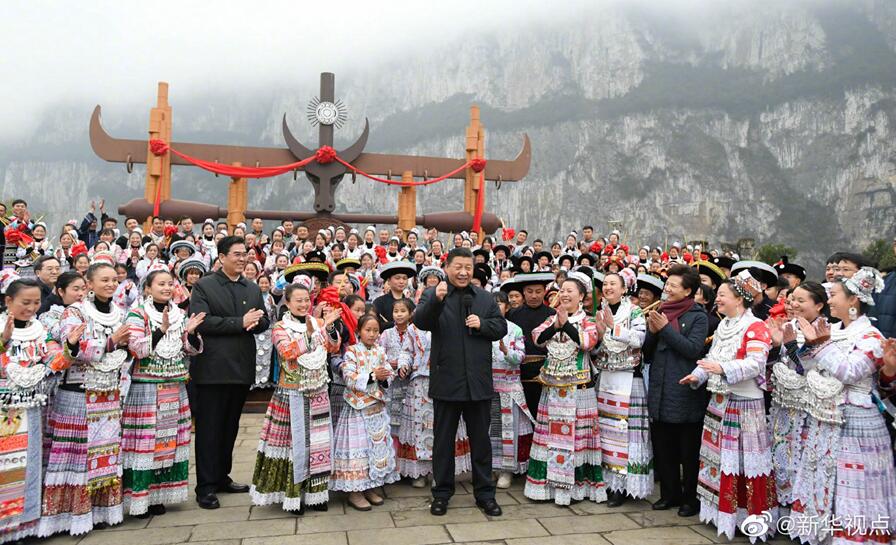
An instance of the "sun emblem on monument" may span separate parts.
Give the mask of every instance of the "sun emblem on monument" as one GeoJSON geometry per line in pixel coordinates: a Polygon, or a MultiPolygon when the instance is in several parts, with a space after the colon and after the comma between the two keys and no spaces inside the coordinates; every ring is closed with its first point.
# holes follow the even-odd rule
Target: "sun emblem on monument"
{"type": "Polygon", "coordinates": [[[347,111],[345,105],[340,101],[333,102],[327,101],[322,101],[316,97],[309,103],[308,110],[308,120],[315,126],[319,124],[341,128],[347,118],[347,111]]]}

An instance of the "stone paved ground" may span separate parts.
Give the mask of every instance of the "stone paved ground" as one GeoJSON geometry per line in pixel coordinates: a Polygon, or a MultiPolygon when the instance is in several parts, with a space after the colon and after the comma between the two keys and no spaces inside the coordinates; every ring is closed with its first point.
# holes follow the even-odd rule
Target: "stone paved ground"
{"type": "MultiPolygon", "coordinates": [[[[76,538],[67,535],[40,542],[55,545],[157,545],[178,543],[240,545],[427,545],[447,543],[482,543],[514,545],[692,545],[728,542],[715,536],[714,529],[699,523],[697,518],[681,519],[674,511],[654,512],[646,501],[630,502],[615,510],[587,501],[568,507],[531,502],[522,495],[522,479],[517,477],[512,488],[498,493],[496,498],[505,511],[502,517],[487,517],[475,507],[470,482],[461,483],[446,516],[436,517],[429,515],[429,490],[412,488],[408,482],[387,486],[388,499],[384,505],[364,514],[347,507],[342,493],[331,496],[329,511],[324,513],[310,511],[299,517],[275,507],[252,507],[248,494],[219,496],[222,507],[213,511],[200,510],[194,501],[169,508],[167,515],[146,519],[127,518],[124,524],[76,538]]],[[[236,446],[233,478],[240,482],[251,482],[257,441],[263,415],[243,415],[241,432],[236,446]]],[[[746,538],[737,537],[735,542],[746,543],[746,538]]],[[[191,484],[195,476],[191,467],[191,484]]]]}

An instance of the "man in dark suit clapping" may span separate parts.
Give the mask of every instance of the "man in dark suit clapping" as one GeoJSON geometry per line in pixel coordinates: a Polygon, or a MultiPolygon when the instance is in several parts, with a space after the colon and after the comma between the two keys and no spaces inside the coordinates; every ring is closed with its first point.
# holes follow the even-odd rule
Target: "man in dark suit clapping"
{"type": "Polygon", "coordinates": [[[247,247],[243,238],[229,235],[219,241],[217,247],[221,269],[199,280],[191,292],[190,313],[205,313],[206,319],[198,329],[204,340],[204,350],[196,358],[190,370],[196,394],[193,406],[196,428],[195,450],[196,454],[197,502],[202,509],[215,509],[219,507],[217,492],[245,493],[249,491],[249,486],[234,482],[229,476],[232,466],[232,454],[239,427],[240,415],[251,384],[255,378],[255,334],[265,331],[270,326],[259,287],[242,276],[248,257],[247,247]]]}

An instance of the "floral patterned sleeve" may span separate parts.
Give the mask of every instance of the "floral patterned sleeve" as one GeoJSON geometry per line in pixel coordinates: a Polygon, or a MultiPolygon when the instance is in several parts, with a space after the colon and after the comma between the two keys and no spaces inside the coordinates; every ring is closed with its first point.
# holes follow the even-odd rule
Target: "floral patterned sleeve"
{"type": "MultiPolygon", "coordinates": [[[[89,329],[86,329],[83,334],[79,343],[76,360],[85,363],[95,363],[100,361],[107,350],[108,341],[91,338],[89,329]]],[[[66,339],[71,330],[86,322],[80,311],[73,307],[68,307],[63,313],[61,320],[61,333],[60,338],[66,339]]]]}
{"type": "Polygon", "coordinates": [[[43,360],[44,364],[48,366],[52,371],[57,372],[68,368],[73,360],[68,350],[61,344],[54,339],[51,334],[48,334],[45,342],[46,348],[46,353],[43,360]]]}
{"type": "Polygon", "coordinates": [[[580,328],[580,347],[583,351],[588,352],[592,350],[598,343],[598,335],[595,321],[590,318],[585,318],[582,322],[580,328]]]}
{"type": "Polygon", "coordinates": [[[726,362],[718,362],[722,368],[724,377],[729,384],[734,384],[755,378],[759,387],[765,389],[766,385],[765,371],[769,352],[771,348],[771,338],[767,327],[764,322],[756,322],[747,328],[742,347],[745,352],[744,358],[726,362]]]}
{"type": "Polygon", "coordinates": [[[521,363],[525,355],[525,350],[524,337],[520,328],[511,322],[508,322],[508,328],[509,332],[505,339],[505,346],[507,353],[504,357],[505,362],[512,368],[518,367],[521,363]]]}
{"type": "Polygon", "coordinates": [[[399,350],[399,354],[397,364],[397,369],[410,369],[414,359],[415,345],[412,334],[409,328],[405,335],[400,336],[401,340],[399,350]]]}
{"type": "Polygon", "coordinates": [[[141,359],[149,357],[152,352],[152,335],[150,329],[148,318],[143,310],[135,309],[129,312],[127,316],[126,322],[130,334],[128,344],[129,349],[137,359],[141,359]]]}
{"type": "Polygon", "coordinates": [[[361,372],[362,364],[354,347],[350,347],[345,353],[341,369],[343,377],[346,387],[361,393],[365,393],[368,384],[369,374],[361,372]]]}
{"type": "Polygon", "coordinates": [[[629,327],[625,328],[620,328],[618,335],[613,335],[611,330],[608,327],[608,334],[616,340],[626,343],[633,348],[639,348],[643,345],[646,335],[646,321],[640,309],[636,309],[632,314],[629,327]]]}

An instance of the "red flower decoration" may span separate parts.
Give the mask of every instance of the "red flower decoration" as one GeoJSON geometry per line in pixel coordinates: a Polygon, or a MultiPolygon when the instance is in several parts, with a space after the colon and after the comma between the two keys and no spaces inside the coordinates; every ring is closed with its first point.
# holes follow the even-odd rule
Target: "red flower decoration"
{"type": "Polygon", "coordinates": [[[482,158],[475,158],[470,161],[470,167],[473,171],[477,173],[481,172],[485,169],[487,161],[482,158]]]}
{"type": "Polygon", "coordinates": [[[168,151],[169,145],[164,141],[160,139],[153,139],[149,141],[150,150],[154,155],[158,156],[162,155],[168,151]]]}
{"type": "Polygon", "coordinates": [[[383,264],[387,262],[386,255],[386,250],[384,247],[380,246],[375,246],[374,250],[377,256],[379,261],[383,264]]]}
{"type": "Polygon", "coordinates": [[[515,237],[516,233],[514,229],[505,227],[506,228],[502,228],[502,238],[504,241],[508,241],[513,239],[515,237]]]}
{"type": "Polygon", "coordinates": [[[337,155],[336,151],[332,147],[328,146],[323,146],[317,150],[315,155],[316,161],[320,164],[327,164],[332,162],[336,159],[337,155]]]}
{"type": "Polygon", "coordinates": [[[603,245],[599,242],[594,242],[590,247],[590,251],[595,254],[600,254],[603,249],[603,245]]]}
{"type": "Polygon", "coordinates": [[[166,237],[170,237],[177,233],[177,229],[178,230],[176,226],[171,225],[164,228],[164,236],[166,237]]]}
{"type": "Polygon", "coordinates": [[[5,232],[5,238],[6,242],[14,245],[17,244],[22,247],[26,247],[34,242],[34,240],[27,231],[27,226],[23,223],[14,228],[7,228],[5,232]]]}
{"type": "Polygon", "coordinates": [[[86,254],[88,251],[86,244],[82,241],[79,241],[71,247],[70,254],[72,258],[76,257],[78,255],[82,254],[86,254]]]}

